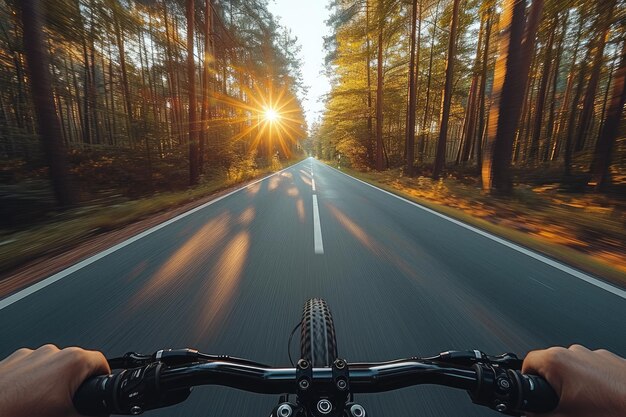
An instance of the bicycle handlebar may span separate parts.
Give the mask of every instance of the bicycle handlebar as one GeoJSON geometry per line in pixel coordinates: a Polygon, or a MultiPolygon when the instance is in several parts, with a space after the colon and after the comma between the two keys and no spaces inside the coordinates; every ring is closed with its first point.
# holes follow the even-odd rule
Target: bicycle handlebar
{"type": "MultiPolygon", "coordinates": [[[[330,392],[338,383],[332,368],[311,368],[305,389],[298,368],[274,368],[243,359],[205,355],[188,350],[160,351],[150,357],[128,353],[125,362],[121,359],[110,361],[113,368],[136,365],[112,374],[93,377],[84,382],[75,394],[74,403],[80,414],[94,416],[117,414],[139,414],[144,411],[176,404],[186,399],[189,395],[191,387],[199,385],[221,385],[252,392],[268,394],[301,394],[303,389],[330,392]]],[[[346,364],[350,394],[371,393],[388,391],[419,384],[437,384],[467,390],[473,402],[486,406],[506,414],[515,415],[525,412],[547,412],[553,410],[558,403],[558,397],[548,383],[539,376],[520,374],[519,361],[514,355],[495,363],[484,357],[466,355],[453,358],[447,352],[434,358],[423,359],[412,358],[380,363],[360,363],[346,364]]]]}

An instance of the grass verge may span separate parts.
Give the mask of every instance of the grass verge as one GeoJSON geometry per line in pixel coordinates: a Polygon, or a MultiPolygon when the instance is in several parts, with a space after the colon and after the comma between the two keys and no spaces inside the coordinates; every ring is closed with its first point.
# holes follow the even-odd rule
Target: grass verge
{"type": "Polygon", "coordinates": [[[487,195],[474,185],[469,185],[452,178],[436,181],[424,177],[410,178],[402,177],[400,169],[381,172],[364,172],[342,167],[341,171],[394,194],[538,252],[556,260],[611,282],[621,287],[626,287],[626,254],[623,249],[623,244],[626,240],[626,231],[624,227],[624,209],[620,202],[608,201],[598,196],[585,196],[562,193],[555,188],[522,186],[511,197],[496,197],[487,195]]]}
{"type": "Polygon", "coordinates": [[[301,161],[303,157],[276,164],[264,169],[258,169],[231,179],[226,178],[209,180],[195,187],[181,191],[156,194],[152,196],[111,205],[98,204],[82,206],[56,215],[48,222],[15,232],[0,234],[0,276],[7,276],[14,269],[30,261],[46,255],[61,253],[78,245],[86,239],[95,235],[121,228],[135,222],[198,200],[203,200],[219,192],[280,170],[301,161]]]}

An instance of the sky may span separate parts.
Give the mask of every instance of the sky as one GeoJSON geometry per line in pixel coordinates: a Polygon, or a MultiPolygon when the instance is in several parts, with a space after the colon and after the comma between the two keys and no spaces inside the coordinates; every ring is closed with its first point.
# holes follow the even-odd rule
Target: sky
{"type": "Polygon", "coordinates": [[[325,23],[329,15],[327,7],[328,0],[269,0],[269,11],[279,18],[281,24],[291,30],[293,35],[298,38],[298,42],[302,49],[300,56],[303,62],[302,72],[305,86],[309,87],[307,96],[303,103],[306,117],[309,127],[317,118],[321,117],[324,106],[321,100],[322,96],[330,91],[330,82],[323,73],[323,68],[325,53],[323,46],[323,36],[329,35],[329,29],[325,23]]]}

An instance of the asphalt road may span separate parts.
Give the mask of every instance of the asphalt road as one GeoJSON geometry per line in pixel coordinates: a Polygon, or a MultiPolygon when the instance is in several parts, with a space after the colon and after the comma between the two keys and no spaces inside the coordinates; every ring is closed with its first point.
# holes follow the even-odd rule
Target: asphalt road
{"type": "MultiPolygon", "coordinates": [[[[50,342],[60,346],[77,345],[101,350],[111,357],[129,351],[152,352],[161,348],[190,346],[209,353],[234,355],[276,365],[288,365],[287,342],[290,331],[299,320],[304,301],[312,296],[326,298],[334,314],[340,355],[350,361],[372,361],[433,354],[450,349],[479,349],[493,354],[509,351],[525,354],[528,350],[553,345],[584,344],[593,348],[604,347],[626,357],[626,292],[604,290],[544,261],[366,185],[311,158],[182,217],[90,263],[85,262],[63,278],[15,302],[22,295],[0,301],[0,358],[21,346],[35,347],[50,342]]],[[[422,386],[384,394],[357,397],[371,416],[469,416],[498,415],[471,403],[465,393],[446,388],[422,386]]],[[[146,415],[153,416],[267,416],[278,398],[213,387],[197,388],[185,404],[146,415]]]]}

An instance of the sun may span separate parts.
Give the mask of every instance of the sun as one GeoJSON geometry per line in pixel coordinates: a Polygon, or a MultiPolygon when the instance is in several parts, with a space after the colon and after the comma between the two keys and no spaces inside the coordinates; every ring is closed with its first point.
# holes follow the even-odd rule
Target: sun
{"type": "Polygon", "coordinates": [[[280,115],[279,114],[275,109],[271,108],[267,108],[264,113],[264,118],[269,122],[274,122],[279,120],[280,119],[280,115]]]}

